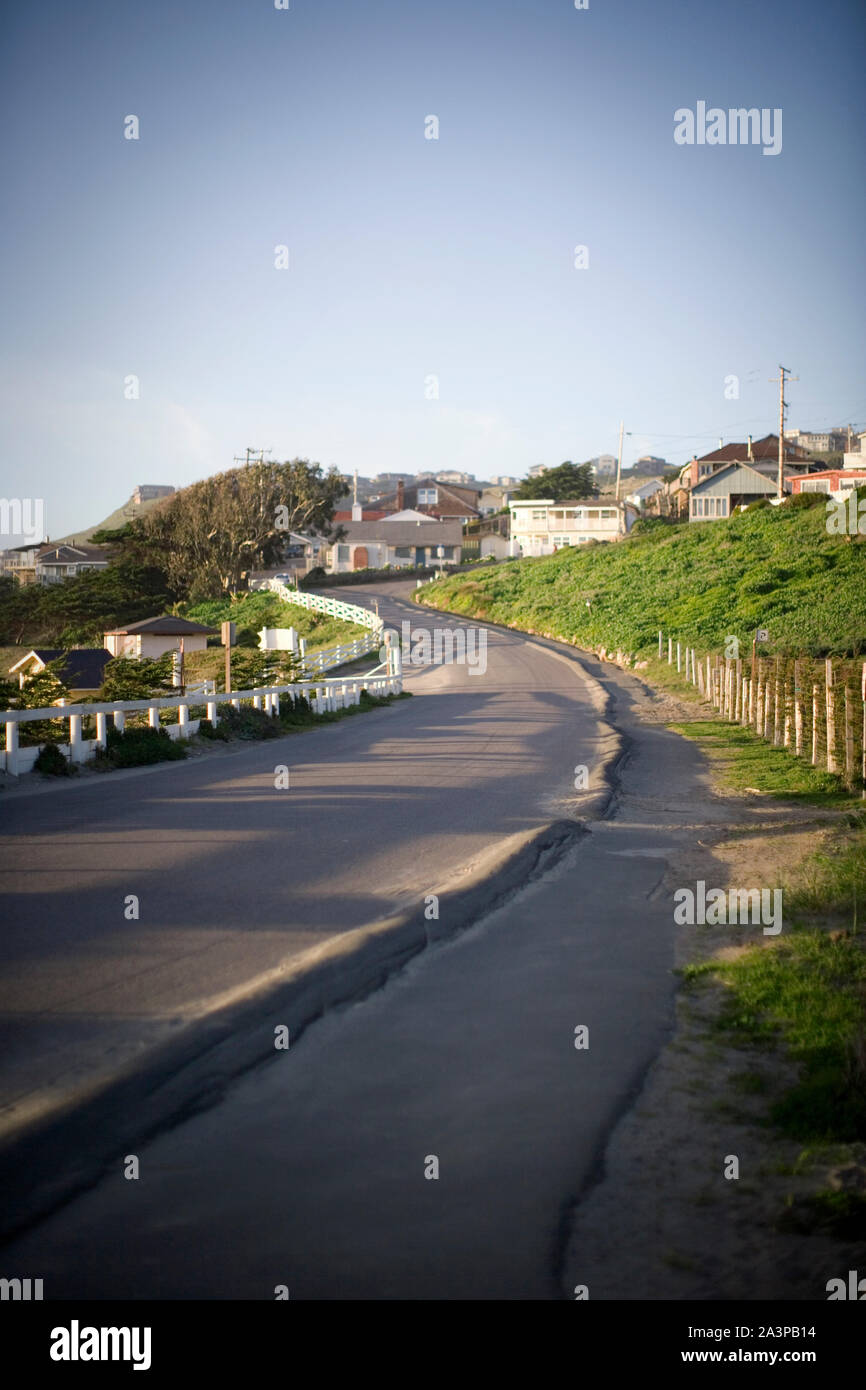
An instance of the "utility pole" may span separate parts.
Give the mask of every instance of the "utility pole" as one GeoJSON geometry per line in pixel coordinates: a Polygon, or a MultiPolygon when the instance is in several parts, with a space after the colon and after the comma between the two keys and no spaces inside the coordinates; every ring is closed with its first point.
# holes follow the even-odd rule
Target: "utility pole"
{"type": "Polygon", "coordinates": [[[619,430],[619,439],[616,480],[616,488],[615,497],[618,502],[620,497],[621,473],[623,446],[624,423],[621,419],[619,430]]]}
{"type": "MultiPolygon", "coordinates": [[[[783,472],[784,456],[784,426],[785,410],[787,403],[784,398],[784,389],[786,375],[792,380],[799,380],[799,378],[791,376],[790,370],[780,365],[780,375],[779,379],[780,389],[779,437],[777,494],[780,499],[784,496],[784,476],[783,472]]],[[[777,380],[773,377],[772,381],[777,380]]]]}
{"type": "Polygon", "coordinates": [[[243,463],[248,467],[251,462],[257,462],[263,464],[265,461],[264,454],[272,452],[272,448],[264,449],[257,449],[247,446],[246,450],[245,459],[235,455],[233,461],[237,463],[243,463]]]}

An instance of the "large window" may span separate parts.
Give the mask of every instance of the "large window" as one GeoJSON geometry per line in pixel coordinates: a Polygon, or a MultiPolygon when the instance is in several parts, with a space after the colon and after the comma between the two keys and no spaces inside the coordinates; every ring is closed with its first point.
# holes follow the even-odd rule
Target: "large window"
{"type": "Polygon", "coordinates": [[[412,550],[411,547],[398,547],[395,548],[395,555],[397,559],[411,558],[412,554],[412,550]]]}
{"type": "Polygon", "coordinates": [[[336,548],[337,554],[337,562],[339,563],[348,562],[350,558],[350,548],[348,544],[338,544],[336,548]]]}
{"type": "Polygon", "coordinates": [[[419,505],[434,505],[438,500],[438,488],[418,488],[417,500],[419,505]]]}
{"type": "Polygon", "coordinates": [[[547,518],[547,514],[546,509],[534,509],[531,513],[531,521],[545,521],[547,518]]]}

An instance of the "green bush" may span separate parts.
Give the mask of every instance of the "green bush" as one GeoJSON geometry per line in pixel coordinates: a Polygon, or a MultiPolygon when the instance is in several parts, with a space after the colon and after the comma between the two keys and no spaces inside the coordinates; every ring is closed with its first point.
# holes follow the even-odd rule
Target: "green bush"
{"type": "Polygon", "coordinates": [[[266,712],[244,704],[237,709],[230,704],[226,703],[221,706],[221,715],[220,724],[224,726],[228,737],[246,741],[278,737],[281,733],[279,722],[266,712]]]}
{"type": "Polygon", "coordinates": [[[113,767],[126,767],[150,764],[170,760],[181,760],[187,757],[188,749],[182,740],[174,741],[165,730],[150,728],[129,728],[121,731],[109,725],[105,752],[102,757],[113,767]]]}
{"type": "Polygon", "coordinates": [[[208,718],[203,718],[200,722],[198,732],[200,736],[207,739],[227,742],[231,738],[228,730],[225,726],[224,722],[212,723],[208,718]]]}
{"type": "Polygon", "coordinates": [[[34,770],[47,775],[58,776],[71,776],[75,768],[55,743],[45,745],[40,751],[34,765],[34,770]]]}

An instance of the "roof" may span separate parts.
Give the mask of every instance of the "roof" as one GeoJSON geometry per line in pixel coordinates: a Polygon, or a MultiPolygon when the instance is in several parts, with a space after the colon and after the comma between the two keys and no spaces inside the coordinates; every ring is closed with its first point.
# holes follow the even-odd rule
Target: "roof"
{"type": "Polygon", "coordinates": [[[343,543],[379,542],[399,546],[455,545],[462,543],[462,524],[458,521],[441,521],[426,519],[422,522],[410,521],[353,522],[344,524],[345,535],[343,543]]]}
{"type": "Polygon", "coordinates": [[[382,519],[387,521],[389,527],[396,521],[410,521],[414,522],[418,521],[429,522],[431,518],[429,514],[426,514],[410,508],[398,512],[390,513],[384,513],[382,519]]]}
{"type": "Polygon", "coordinates": [[[633,489],[627,496],[631,497],[636,496],[652,496],[657,492],[664,489],[664,483],[657,479],[650,479],[639,487],[633,489]]]}
{"type": "Polygon", "coordinates": [[[37,557],[37,564],[66,564],[87,562],[96,563],[107,563],[107,557],[104,550],[94,547],[81,547],[62,544],[46,549],[42,549],[37,557]]]}
{"type": "Polygon", "coordinates": [[[33,649],[10,669],[10,674],[35,657],[45,666],[66,654],[66,659],[59,672],[60,679],[72,689],[96,689],[103,685],[105,666],[112,658],[111,653],[104,648],[72,648],[66,653],[61,649],[33,649]]]}
{"type": "MultiPolygon", "coordinates": [[[[698,462],[717,462],[721,463],[734,462],[749,463],[749,442],[736,442],[727,444],[716,450],[699,457],[698,462]]],[[[772,433],[757,441],[753,440],[751,446],[751,460],[770,459],[778,460],[779,444],[779,437],[772,433]]],[[[806,451],[791,443],[785,443],[784,460],[792,462],[809,462],[809,457],[806,451]]]]}
{"type": "MultiPolygon", "coordinates": [[[[367,521],[377,521],[390,514],[384,511],[362,507],[362,520],[367,521]]],[[[334,513],[334,522],[342,522],[351,521],[352,517],[352,512],[350,508],[347,510],[339,510],[334,513]]]]}
{"type": "Polygon", "coordinates": [[[777,494],[777,483],[744,462],[734,462],[723,467],[696,483],[691,490],[691,494],[719,492],[737,492],[764,496],[777,494]]]}
{"type": "Polygon", "coordinates": [[[125,635],[129,634],[179,636],[215,633],[216,629],[181,618],[170,616],[161,616],[132,623],[107,631],[105,635],[125,635]]]}

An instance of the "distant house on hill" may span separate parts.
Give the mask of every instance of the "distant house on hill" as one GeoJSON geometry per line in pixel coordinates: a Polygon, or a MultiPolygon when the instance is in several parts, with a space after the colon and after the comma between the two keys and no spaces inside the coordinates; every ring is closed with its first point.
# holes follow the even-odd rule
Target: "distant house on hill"
{"type": "Polygon", "coordinates": [[[166,652],[178,650],[179,640],[183,637],[185,653],[204,650],[207,644],[207,636],[215,634],[216,629],[171,615],[142,620],[104,633],[105,647],[111,656],[137,659],[144,658],[158,658],[166,652]]]}
{"type": "Polygon", "coordinates": [[[777,496],[777,485],[775,481],[745,463],[731,463],[708,475],[691,488],[689,496],[689,522],[721,519],[729,517],[738,506],[746,505],[761,498],[771,498],[777,496]]]}
{"type": "Polygon", "coordinates": [[[71,697],[75,700],[93,695],[104,684],[106,663],[111,660],[111,653],[103,648],[73,648],[64,654],[64,649],[33,649],[10,668],[9,675],[17,674],[20,687],[24,686],[28,678],[35,676],[52,662],[65,655],[66,659],[58,674],[63,683],[70,689],[71,697]]]}

